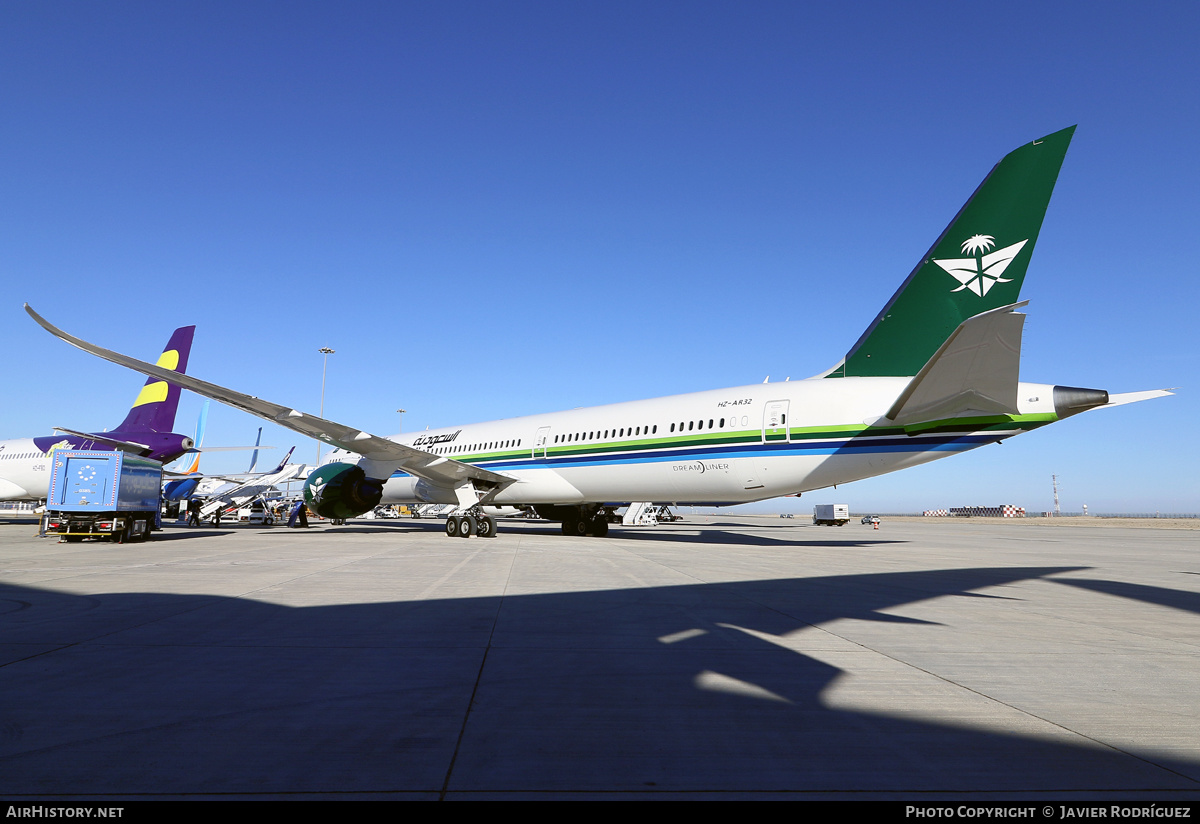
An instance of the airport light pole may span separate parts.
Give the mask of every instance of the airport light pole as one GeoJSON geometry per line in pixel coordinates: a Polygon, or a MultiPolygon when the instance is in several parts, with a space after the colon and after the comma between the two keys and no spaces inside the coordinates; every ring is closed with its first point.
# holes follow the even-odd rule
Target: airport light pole
{"type": "MultiPolygon", "coordinates": [[[[322,347],[317,351],[324,356],[320,402],[319,417],[323,418],[323,406],[325,390],[325,383],[327,367],[328,355],[336,353],[334,349],[327,347],[322,347]]],[[[320,467],[322,443],[318,439],[318,445],[316,462],[316,466],[320,467]]]]}
{"type": "Polygon", "coordinates": [[[400,417],[400,427],[399,431],[402,432],[402,418],[403,414],[408,410],[402,408],[396,410],[400,417]]]}

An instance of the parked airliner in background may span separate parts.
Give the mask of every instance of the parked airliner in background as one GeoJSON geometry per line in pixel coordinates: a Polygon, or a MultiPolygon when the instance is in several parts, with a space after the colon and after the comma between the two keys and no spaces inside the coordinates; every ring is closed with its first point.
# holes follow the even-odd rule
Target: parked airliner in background
{"type": "Polygon", "coordinates": [[[255,445],[243,447],[202,447],[209,403],[205,401],[198,420],[193,456],[182,468],[164,469],[164,477],[169,478],[163,488],[163,498],[168,501],[180,500],[196,495],[204,498],[223,486],[231,486],[262,474],[253,475],[260,449],[273,449],[274,447],[261,445],[262,426],[258,428],[255,445]],[[200,453],[206,451],[238,451],[253,450],[249,466],[245,473],[234,475],[208,475],[199,471],[200,453]]]}
{"type": "MultiPolygon", "coordinates": [[[[54,449],[125,451],[165,463],[176,459],[193,447],[193,438],[172,432],[181,391],[177,385],[165,382],[161,376],[148,379],[135,400],[126,418],[113,430],[100,433],[86,433],[55,427],[56,435],[0,441],[0,500],[45,500],[49,484],[51,453],[54,449]]],[[[186,326],[175,330],[157,362],[157,368],[166,373],[183,373],[186,369],[195,330],[195,326],[186,326]]],[[[87,381],[75,380],[70,383],[77,387],[87,387],[87,381]]]]}
{"type": "Polygon", "coordinates": [[[278,486],[305,476],[310,468],[303,464],[288,464],[295,447],[292,447],[275,468],[267,472],[244,476],[242,480],[236,482],[226,481],[221,483],[211,491],[205,493],[198,489],[197,494],[205,499],[200,511],[200,520],[209,520],[218,510],[245,505],[259,497],[279,496],[278,486]]]}
{"type": "MultiPolygon", "coordinates": [[[[632,501],[732,504],[790,495],[883,474],[1009,438],[1084,411],[1170,394],[1159,390],[1110,396],[1106,391],[1019,382],[1018,372],[1024,316],[1018,296],[1072,132],[1073,126],[1016,149],[997,164],[860,338],[834,367],[809,380],[754,385],[475,424],[384,438],[184,375],[177,380],[184,387],[338,447],[306,481],[304,495],[311,508],[328,518],[356,517],[382,502],[458,503],[460,510],[446,522],[448,535],[495,535],[495,523],[481,505],[529,505],[545,518],[562,521],[564,534],[607,534],[606,509],[632,501]]],[[[30,315],[52,334],[97,356],[159,378],[168,375],[163,369],[93,345],[59,330],[25,306],[30,315]]]]}

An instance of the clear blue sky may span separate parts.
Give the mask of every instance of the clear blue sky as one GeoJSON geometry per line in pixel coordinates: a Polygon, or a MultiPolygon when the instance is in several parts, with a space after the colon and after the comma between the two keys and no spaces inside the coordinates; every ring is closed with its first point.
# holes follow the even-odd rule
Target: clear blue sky
{"type": "MultiPolygon", "coordinates": [[[[95,430],[119,423],[142,380],[52,339],[21,312],[25,300],[59,326],[108,347],[151,360],[177,324],[197,323],[192,374],[314,412],[320,402],[321,346],[330,346],[325,416],[375,432],[408,430],[816,374],[839,360],[991,166],[1017,144],[1078,123],[1022,294],[1029,300],[1022,379],[1121,391],[1182,386],[1177,397],[1088,414],[999,445],[837,491],[859,511],[1006,503],[1049,509],[1051,473],[1060,475],[1065,509],[1200,511],[1196,342],[1200,100],[1200,3],[629,3],[625,2],[8,3],[0,7],[1,264],[7,307],[0,307],[6,381],[0,438],[45,434],[52,425],[95,430]]],[[[258,420],[214,404],[207,439],[210,445],[251,442],[258,420]]],[[[316,443],[270,428],[264,439],[311,462],[316,443]]],[[[176,429],[190,432],[202,401],[186,394],[176,429]]],[[[204,468],[234,471],[247,456],[212,454],[204,468]]]]}

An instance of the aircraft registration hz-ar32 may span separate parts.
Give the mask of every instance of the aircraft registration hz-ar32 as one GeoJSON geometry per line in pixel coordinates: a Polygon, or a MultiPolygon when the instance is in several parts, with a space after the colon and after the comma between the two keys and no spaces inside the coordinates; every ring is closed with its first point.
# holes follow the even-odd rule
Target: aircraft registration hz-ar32
{"type": "Polygon", "coordinates": [[[111,352],[58,330],[26,306],[30,315],[51,333],[96,356],[181,386],[335,446],[328,462],[310,474],[303,492],[311,508],[327,518],[352,518],[385,501],[459,504],[459,514],[447,519],[447,535],[492,537],[497,527],[482,505],[530,505],[543,517],[562,522],[564,534],[607,534],[607,509],[631,501],[732,504],[797,494],[899,470],[1022,434],[1084,411],[1172,394],[1164,389],[1111,396],[1107,391],[1018,381],[1023,319],[1019,294],[1061,164],[1074,131],[1073,126],[1020,147],[997,164],[847,354],[830,370],[807,380],[759,384],[481,423],[384,438],[111,352]]]}

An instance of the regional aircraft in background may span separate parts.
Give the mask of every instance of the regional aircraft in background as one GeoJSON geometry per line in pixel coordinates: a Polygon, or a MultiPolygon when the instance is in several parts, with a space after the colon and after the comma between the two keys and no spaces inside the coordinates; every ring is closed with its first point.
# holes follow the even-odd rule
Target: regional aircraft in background
{"type": "MultiPolygon", "coordinates": [[[[126,418],[113,430],[100,433],[85,433],[54,426],[58,434],[32,438],[15,439],[0,442],[0,500],[45,500],[48,490],[52,450],[59,449],[124,451],[165,463],[176,459],[193,447],[193,438],[172,432],[180,396],[180,388],[162,377],[185,373],[193,339],[195,326],[186,326],[175,330],[157,362],[160,376],[148,379],[135,400],[126,418]]],[[[85,386],[86,382],[76,380],[76,385],[85,386]]]]}
{"type": "MultiPolygon", "coordinates": [[[[451,503],[460,507],[445,525],[449,536],[495,535],[495,523],[483,505],[524,505],[563,525],[564,534],[607,534],[607,511],[622,503],[647,500],[680,504],[736,504],[801,493],[910,467],[1037,429],[1081,412],[1171,394],[1163,389],[1112,396],[1103,390],[1020,382],[1019,367],[1023,320],[1018,296],[1072,132],[1073,126],[1015,149],[995,166],[846,355],[833,367],[808,380],[760,384],[382,437],[188,376],[177,379],[186,388],[335,446],[326,463],[309,474],[303,494],[310,507],[327,518],[352,518],[383,502],[451,503]]],[[[48,331],[85,351],[160,379],[168,375],[163,369],[93,345],[53,327],[27,306],[27,312],[48,331]]]]}

